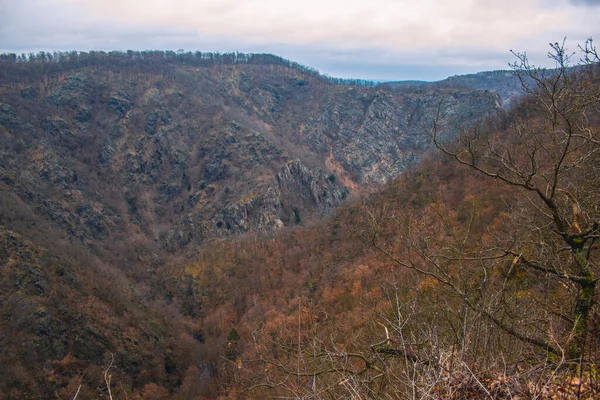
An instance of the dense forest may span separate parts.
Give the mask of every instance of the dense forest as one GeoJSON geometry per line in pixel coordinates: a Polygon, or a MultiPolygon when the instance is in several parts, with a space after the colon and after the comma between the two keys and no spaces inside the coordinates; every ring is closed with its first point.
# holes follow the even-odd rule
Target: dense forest
{"type": "Polygon", "coordinates": [[[280,66],[295,69],[305,74],[336,84],[367,86],[375,86],[375,82],[366,80],[354,79],[342,79],[321,75],[317,70],[272,54],[244,53],[228,53],[169,51],[156,50],[138,51],[129,50],[125,52],[121,51],[59,52],[43,52],[23,54],[8,53],[0,54],[0,62],[2,66],[0,78],[6,82],[25,82],[32,77],[36,77],[41,73],[45,74],[58,73],[80,67],[120,67],[131,68],[146,72],[157,72],[164,73],[166,68],[170,65],[184,64],[193,66],[210,67],[232,65],[257,65],[280,66]]]}
{"type": "Polygon", "coordinates": [[[316,71],[270,55],[156,52],[39,53],[35,55],[2,55],[0,62],[0,338],[0,358],[5,368],[0,381],[1,398],[211,399],[216,398],[458,398],[597,398],[600,394],[600,314],[597,290],[600,208],[600,60],[591,40],[582,49],[582,67],[571,69],[572,56],[558,43],[551,48],[556,70],[537,69],[520,53],[513,67],[525,95],[504,111],[497,93],[444,83],[438,87],[389,87],[322,77],[316,71]],[[398,146],[390,150],[382,144],[392,141],[398,146]]]}

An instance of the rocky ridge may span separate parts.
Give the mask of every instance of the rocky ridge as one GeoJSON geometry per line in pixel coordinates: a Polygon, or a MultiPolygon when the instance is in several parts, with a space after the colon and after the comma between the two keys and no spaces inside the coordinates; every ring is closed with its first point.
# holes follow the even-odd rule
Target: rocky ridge
{"type": "Polygon", "coordinates": [[[295,224],[304,216],[328,212],[353,193],[373,189],[398,175],[430,148],[428,129],[439,108],[450,129],[473,123],[479,117],[502,109],[500,97],[493,92],[459,89],[413,90],[399,93],[381,88],[335,84],[292,68],[278,66],[276,73],[265,66],[232,65],[218,68],[178,67],[170,77],[124,70],[116,76],[110,68],[92,70],[84,68],[48,77],[48,85],[32,84],[17,91],[1,90],[0,121],[4,143],[0,171],[6,192],[14,193],[40,215],[45,215],[84,243],[136,230],[171,250],[212,237],[295,224]]]}

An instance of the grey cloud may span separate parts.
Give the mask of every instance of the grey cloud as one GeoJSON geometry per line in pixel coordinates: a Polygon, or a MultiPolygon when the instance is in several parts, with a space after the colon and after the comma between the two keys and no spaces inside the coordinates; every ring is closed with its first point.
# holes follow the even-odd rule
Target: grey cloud
{"type": "Polygon", "coordinates": [[[303,45],[275,42],[249,43],[240,38],[227,38],[211,36],[202,36],[195,32],[182,29],[162,28],[144,28],[104,21],[97,21],[87,16],[71,14],[68,18],[69,23],[59,26],[51,19],[36,19],[36,25],[40,30],[19,22],[13,22],[6,28],[12,32],[11,37],[0,36],[0,51],[26,52],[76,50],[122,50],[167,49],[176,50],[182,48],[188,51],[212,51],[227,52],[232,51],[273,53],[316,69],[333,77],[378,80],[436,80],[443,79],[451,75],[475,72],[480,70],[506,68],[510,55],[507,50],[506,54],[487,53],[465,54],[461,49],[425,54],[408,54],[398,50],[392,55],[388,49],[369,47],[342,50],[334,45],[303,45]],[[460,56],[466,61],[461,63],[455,60],[460,56]],[[469,59],[476,61],[468,64],[469,59]]]}
{"type": "Polygon", "coordinates": [[[468,49],[456,49],[451,52],[432,51],[417,53],[398,51],[394,55],[384,48],[364,48],[345,51],[329,47],[299,46],[282,45],[270,50],[280,55],[316,69],[333,77],[375,80],[425,80],[429,81],[440,80],[450,76],[477,72],[485,70],[507,69],[512,56],[508,50],[495,53],[493,51],[469,53],[468,49]]]}
{"type": "Polygon", "coordinates": [[[600,0],[569,0],[572,4],[579,5],[596,6],[600,6],[600,0]]]}
{"type": "MultiPolygon", "coordinates": [[[[102,19],[70,2],[68,8],[63,1],[35,0],[21,0],[8,6],[8,2],[0,0],[0,52],[23,52],[81,50],[142,50],[151,49],[231,52],[229,51],[273,53],[311,67],[334,77],[381,80],[402,80],[406,79],[439,80],[451,75],[468,73],[492,69],[505,69],[513,59],[508,47],[497,52],[493,46],[477,49],[470,48],[466,45],[456,45],[410,52],[400,44],[385,47],[369,43],[351,46],[338,40],[319,43],[301,44],[269,39],[253,40],[238,36],[225,37],[199,34],[196,30],[173,27],[144,27],[131,23],[102,19]]],[[[527,39],[520,39],[518,51],[533,51],[536,42],[527,39]]],[[[560,0],[563,5],[568,1],[598,5],[600,0],[560,0]]],[[[560,40],[566,32],[558,32],[555,36],[539,41],[545,45],[549,41],[560,40]]],[[[546,47],[541,50],[541,61],[534,60],[536,64],[545,62],[546,47]]],[[[233,0],[221,9],[214,9],[215,13],[226,12],[233,0]]]]}

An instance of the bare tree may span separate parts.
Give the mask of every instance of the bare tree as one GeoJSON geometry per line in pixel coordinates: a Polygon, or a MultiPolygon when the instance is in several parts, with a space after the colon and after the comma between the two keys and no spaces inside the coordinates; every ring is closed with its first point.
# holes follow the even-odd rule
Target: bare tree
{"type": "Polygon", "coordinates": [[[496,248],[490,253],[490,258],[511,259],[510,268],[518,268],[543,274],[546,279],[559,281],[569,294],[569,310],[560,309],[555,312],[567,328],[561,338],[532,336],[504,323],[491,314],[485,316],[510,334],[524,341],[558,354],[563,345],[571,359],[581,359],[584,355],[589,323],[595,301],[598,269],[597,241],[600,236],[600,139],[598,114],[600,101],[597,71],[598,56],[590,39],[583,48],[585,64],[571,68],[570,63],[574,54],[568,53],[563,43],[550,44],[552,50],[548,55],[556,64],[556,68],[547,70],[531,65],[525,53],[514,53],[518,60],[512,66],[528,95],[525,101],[525,112],[515,117],[508,132],[483,133],[481,124],[464,131],[458,136],[456,145],[443,143],[438,137],[441,119],[435,121],[432,131],[433,142],[442,152],[464,165],[490,178],[519,190],[528,206],[524,218],[514,221],[529,226],[515,226],[515,234],[505,238],[504,245],[496,248]]]}

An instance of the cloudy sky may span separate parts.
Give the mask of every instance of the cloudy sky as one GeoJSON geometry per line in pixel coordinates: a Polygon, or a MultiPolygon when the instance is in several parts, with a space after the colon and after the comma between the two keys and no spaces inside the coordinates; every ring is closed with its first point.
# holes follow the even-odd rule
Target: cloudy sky
{"type": "Polygon", "coordinates": [[[588,37],[600,37],[600,0],[282,0],[0,0],[0,52],[25,52],[75,50],[139,50],[152,49],[231,52],[267,52],[283,56],[335,77],[392,80],[414,79],[435,80],[452,75],[494,69],[506,69],[508,63],[514,59],[509,50],[525,51],[536,64],[545,64],[548,42],[562,41],[565,36],[569,48],[573,50],[588,37]]]}

